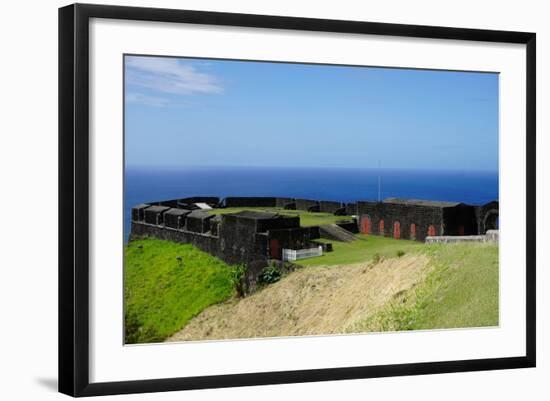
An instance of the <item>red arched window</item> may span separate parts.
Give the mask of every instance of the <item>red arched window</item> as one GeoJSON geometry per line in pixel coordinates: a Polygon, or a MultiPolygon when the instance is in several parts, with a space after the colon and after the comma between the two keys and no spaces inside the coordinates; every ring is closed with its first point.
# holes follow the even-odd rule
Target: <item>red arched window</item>
{"type": "Polygon", "coordinates": [[[429,225],[428,230],[428,236],[435,236],[436,234],[436,230],[434,225],[429,225]]]}
{"type": "Polygon", "coordinates": [[[362,215],[361,226],[361,233],[366,234],[371,234],[371,221],[369,216],[367,215],[363,216],[362,215]]]}
{"type": "Polygon", "coordinates": [[[396,239],[400,239],[400,222],[398,221],[394,221],[393,228],[393,238],[396,239]]]}
{"type": "Polygon", "coordinates": [[[416,238],[416,224],[414,223],[413,222],[410,226],[410,238],[411,240],[415,240],[416,238]]]}
{"type": "Polygon", "coordinates": [[[380,235],[384,235],[384,221],[382,218],[379,222],[379,233],[380,235]]]}

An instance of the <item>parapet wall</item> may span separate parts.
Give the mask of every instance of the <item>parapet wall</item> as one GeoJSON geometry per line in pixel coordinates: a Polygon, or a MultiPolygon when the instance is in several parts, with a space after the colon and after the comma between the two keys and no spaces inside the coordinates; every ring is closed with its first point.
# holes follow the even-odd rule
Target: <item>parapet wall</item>
{"type": "Polygon", "coordinates": [[[227,207],[277,207],[277,198],[273,197],[226,197],[224,200],[224,206],[227,207]]]}
{"type": "Polygon", "coordinates": [[[220,252],[219,237],[207,234],[197,233],[169,227],[142,222],[132,221],[130,239],[131,240],[147,237],[152,237],[160,239],[183,243],[189,243],[203,251],[223,259],[223,256],[220,252]]]}
{"type": "MultiPolygon", "coordinates": [[[[309,246],[312,240],[319,238],[319,227],[300,227],[300,218],[296,216],[284,216],[277,213],[246,211],[215,216],[207,210],[192,210],[166,206],[162,204],[175,204],[189,206],[189,202],[170,201],[137,205],[132,210],[130,240],[151,237],[175,242],[191,244],[197,248],[222,260],[231,265],[242,264],[246,266],[245,280],[248,293],[256,288],[259,275],[263,267],[267,266],[269,259],[281,259],[282,248],[300,249],[309,246]]],[[[228,205],[275,205],[275,198],[231,198],[228,205]]]]}
{"type": "MultiPolygon", "coordinates": [[[[268,208],[275,207],[279,208],[301,210],[315,212],[334,213],[332,214],[346,215],[356,211],[356,205],[335,201],[307,199],[284,197],[226,197],[219,203],[223,207],[264,207],[268,208]]],[[[186,198],[189,203],[195,202],[213,203],[212,198],[204,197],[197,197],[195,198],[186,198]],[[204,199],[211,200],[207,202],[204,199]]],[[[157,202],[164,206],[169,206],[177,203],[176,199],[172,201],[157,202]]]]}
{"type": "Polygon", "coordinates": [[[499,243],[499,230],[488,230],[485,235],[479,235],[457,236],[427,236],[425,242],[428,243],[465,243],[469,242],[488,243],[499,243]]]}
{"type": "Polygon", "coordinates": [[[193,203],[205,203],[219,207],[274,207],[278,205],[287,205],[296,201],[292,198],[258,197],[229,197],[220,202],[219,198],[202,196],[141,204],[132,208],[132,216],[130,240],[145,237],[152,237],[190,244],[231,264],[267,263],[268,259],[279,258],[283,248],[299,249],[308,245],[309,241],[319,238],[319,231],[317,227],[300,227],[300,218],[296,216],[281,216],[274,212],[272,219],[269,213],[261,212],[243,215],[243,212],[236,214],[227,214],[215,216],[207,210],[190,210],[186,207],[198,207],[193,203]]]}

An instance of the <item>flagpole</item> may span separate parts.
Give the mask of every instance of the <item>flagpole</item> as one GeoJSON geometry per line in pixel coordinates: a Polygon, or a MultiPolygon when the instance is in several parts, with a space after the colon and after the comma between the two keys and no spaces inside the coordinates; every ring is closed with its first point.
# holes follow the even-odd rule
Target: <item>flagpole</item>
{"type": "Polygon", "coordinates": [[[379,159],[378,164],[378,202],[382,201],[381,200],[381,181],[380,172],[381,166],[381,162],[379,159]]]}

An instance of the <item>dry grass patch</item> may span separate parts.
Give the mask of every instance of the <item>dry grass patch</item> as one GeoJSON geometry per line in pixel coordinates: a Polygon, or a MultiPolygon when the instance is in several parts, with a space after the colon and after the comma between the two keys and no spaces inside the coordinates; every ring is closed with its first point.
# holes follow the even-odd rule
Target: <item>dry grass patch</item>
{"type": "Polygon", "coordinates": [[[166,341],[201,340],[286,336],[334,334],[347,332],[357,322],[367,318],[375,313],[398,294],[408,290],[424,279],[429,271],[429,260],[427,255],[405,255],[400,258],[383,259],[377,263],[371,262],[337,266],[321,266],[307,267],[291,274],[280,281],[249,297],[240,300],[234,299],[208,308],[194,318],[180,331],[166,341]]]}

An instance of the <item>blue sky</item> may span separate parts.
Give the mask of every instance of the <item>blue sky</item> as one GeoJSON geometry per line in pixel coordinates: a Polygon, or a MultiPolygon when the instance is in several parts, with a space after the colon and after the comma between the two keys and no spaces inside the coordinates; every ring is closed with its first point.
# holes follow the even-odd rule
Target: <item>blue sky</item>
{"type": "Polygon", "coordinates": [[[380,162],[383,168],[443,170],[498,170],[498,74],[458,72],[233,61],[125,56],[125,158],[127,167],[172,168],[192,166],[225,166],[374,168],[380,162]]]}

